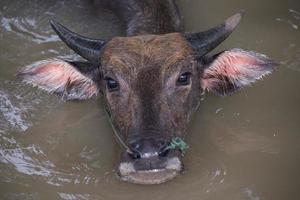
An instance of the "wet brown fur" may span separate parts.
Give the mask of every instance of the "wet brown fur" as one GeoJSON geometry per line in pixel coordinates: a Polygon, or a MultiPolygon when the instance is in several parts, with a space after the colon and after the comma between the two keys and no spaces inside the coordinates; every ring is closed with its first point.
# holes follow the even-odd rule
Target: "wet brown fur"
{"type": "MultiPolygon", "coordinates": [[[[194,96],[199,96],[201,90],[197,67],[193,56],[193,51],[190,46],[179,33],[171,33],[163,35],[149,35],[129,37],[120,37],[114,38],[106,44],[101,57],[101,67],[103,71],[103,77],[111,77],[119,81],[120,87],[120,91],[110,92],[104,92],[106,101],[115,125],[119,132],[131,138],[139,134],[148,134],[148,132],[162,134],[166,137],[170,137],[174,135],[183,135],[191,115],[197,105],[198,99],[194,96]],[[192,85],[176,87],[176,82],[181,72],[192,72],[192,85]]],[[[102,91],[107,91],[104,87],[102,91]]]]}

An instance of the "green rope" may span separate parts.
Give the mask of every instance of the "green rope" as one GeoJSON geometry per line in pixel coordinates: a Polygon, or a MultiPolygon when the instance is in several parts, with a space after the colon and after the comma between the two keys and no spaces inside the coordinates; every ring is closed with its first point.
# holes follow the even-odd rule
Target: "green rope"
{"type": "Polygon", "coordinates": [[[184,143],[184,140],[178,137],[174,137],[170,142],[170,143],[164,150],[164,151],[174,149],[179,149],[184,156],[185,152],[189,147],[185,141],[184,143]]]}

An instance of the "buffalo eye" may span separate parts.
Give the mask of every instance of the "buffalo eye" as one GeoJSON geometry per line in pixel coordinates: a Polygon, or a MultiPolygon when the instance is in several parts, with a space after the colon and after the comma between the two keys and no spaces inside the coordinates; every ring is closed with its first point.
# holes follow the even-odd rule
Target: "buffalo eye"
{"type": "Polygon", "coordinates": [[[190,83],[191,74],[190,72],[186,72],[184,73],[183,73],[178,77],[177,84],[177,85],[181,86],[179,85],[189,85],[190,83]]]}
{"type": "Polygon", "coordinates": [[[115,91],[119,89],[119,85],[117,81],[109,77],[107,77],[106,79],[105,77],[106,85],[106,86],[109,92],[115,91]]]}

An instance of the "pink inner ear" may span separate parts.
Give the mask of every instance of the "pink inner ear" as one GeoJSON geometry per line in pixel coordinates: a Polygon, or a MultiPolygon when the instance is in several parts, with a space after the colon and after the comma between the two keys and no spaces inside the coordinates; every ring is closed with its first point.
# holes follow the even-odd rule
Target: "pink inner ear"
{"type": "Polygon", "coordinates": [[[264,55],[253,52],[249,52],[239,49],[234,49],[232,50],[223,52],[207,67],[205,69],[201,80],[201,84],[203,88],[208,90],[217,91],[223,90],[224,94],[231,86],[235,88],[230,90],[238,89],[242,87],[250,84],[261,78],[265,75],[271,73],[274,63],[264,55]]]}
{"type": "Polygon", "coordinates": [[[37,62],[32,65],[27,67],[21,72],[19,74],[23,79],[27,83],[31,84],[47,91],[50,93],[56,93],[64,95],[69,95],[68,99],[80,99],[89,98],[93,96],[98,94],[98,88],[96,84],[89,78],[85,76],[78,71],[72,65],[67,62],[60,60],[47,60],[45,61],[37,62]],[[71,98],[70,95],[74,95],[71,98]]]}
{"type": "Polygon", "coordinates": [[[48,81],[55,82],[58,84],[66,84],[67,80],[71,78],[70,76],[71,74],[67,75],[69,74],[65,73],[65,72],[68,67],[66,67],[64,63],[54,62],[50,63],[47,63],[49,64],[38,66],[40,67],[33,68],[32,73],[33,73],[39,76],[48,76],[48,79],[44,79],[40,80],[40,83],[44,85],[48,84],[50,82],[48,81]],[[49,76],[50,75],[52,76],[49,76]],[[42,82],[43,81],[45,82],[42,82]]]}
{"type": "Polygon", "coordinates": [[[73,66],[66,62],[58,60],[56,60],[56,61],[43,64],[38,66],[34,68],[32,68],[32,73],[42,78],[38,80],[40,84],[45,85],[49,84],[64,85],[71,84],[75,82],[90,82],[91,80],[86,77],[76,70],[73,66]]]}

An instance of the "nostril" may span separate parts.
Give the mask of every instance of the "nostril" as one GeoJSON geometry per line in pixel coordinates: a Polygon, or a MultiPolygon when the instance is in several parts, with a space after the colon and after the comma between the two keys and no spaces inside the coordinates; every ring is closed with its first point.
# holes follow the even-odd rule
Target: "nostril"
{"type": "Polygon", "coordinates": [[[140,144],[136,142],[135,142],[131,144],[130,143],[131,150],[132,148],[135,152],[136,151],[140,148],[140,144]]]}
{"type": "Polygon", "coordinates": [[[169,143],[165,140],[161,140],[159,144],[160,144],[160,150],[158,154],[160,157],[166,157],[169,152],[170,149],[168,147],[169,143]]]}
{"type": "Polygon", "coordinates": [[[170,151],[170,149],[167,149],[165,148],[161,150],[158,154],[160,157],[166,157],[170,151]]]}
{"type": "Polygon", "coordinates": [[[129,156],[133,159],[140,159],[141,157],[141,155],[138,151],[132,150],[129,152],[128,151],[129,156]]]}

